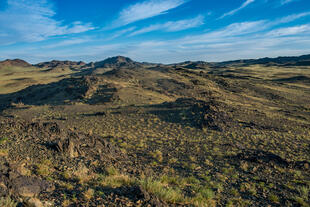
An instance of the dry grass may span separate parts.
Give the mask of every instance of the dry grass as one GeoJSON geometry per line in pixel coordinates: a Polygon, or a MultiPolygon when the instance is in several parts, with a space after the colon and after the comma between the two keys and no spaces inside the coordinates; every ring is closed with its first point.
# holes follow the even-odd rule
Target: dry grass
{"type": "Polygon", "coordinates": [[[3,207],[15,207],[17,206],[17,202],[13,200],[9,197],[3,197],[1,198],[0,199],[0,206],[3,207]]]}
{"type": "Polygon", "coordinates": [[[10,67],[8,68],[1,68],[0,73],[0,94],[5,94],[15,92],[23,89],[29,86],[36,84],[45,84],[61,80],[62,79],[69,76],[72,72],[57,73],[45,72],[41,69],[36,68],[32,67],[28,68],[14,67],[10,67]],[[64,75],[63,78],[59,76],[64,75]]]}
{"type": "Polygon", "coordinates": [[[7,157],[8,156],[8,152],[10,152],[6,149],[0,149],[0,157],[7,157]]]}
{"type": "MultiPolygon", "coordinates": [[[[66,192],[76,191],[84,195],[75,202],[91,202],[104,196],[98,196],[100,190],[120,190],[139,185],[147,192],[171,205],[176,204],[203,206],[225,205],[230,206],[261,206],[266,204],[275,205],[307,206],[309,200],[308,171],[281,164],[281,159],[293,166],[296,162],[309,160],[309,116],[310,108],[309,101],[310,93],[307,83],[279,83],[273,80],[300,75],[310,75],[310,71],[293,68],[262,67],[257,65],[243,68],[219,69],[219,75],[210,75],[207,71],[172,71],[168,73],[134,74],[134,78],[126,77],[109,77],[107,81],[117,85],[119,99],[114,102],[95,105],[81,104],[69,105],[53,106],[27,106],[5,111],[9,115],[21,118],[60,123],[63,128],[75,130],[102,136],[106,140],[118,146],[129,159],[125,166],[127,174],[122,171],[121,163],[113,162],[115,167],[106,167],[112,164],[99,161],[93,165],[81,166],[53,174],[55,179],[65,179],[60,190],[66,192]],[[190,97],[206,101],[211,97],[232,108],[220,108],[226,113],[231,115],[230,120],[234,121],[234,125],[221,131],[206,127],[201,129],[195,125],[195,112],[186,107],[168,107],[164,104],[160,105],[149,105],[149,103],[159,104],[165,101],[172,101],[181,97],[190,97]],[[164,86],[156,85],[159,79],[175,80],[186,85],[181,89],[167,81],[164,86]],[[146,178],[139,174],[141,169],[148,171],[152,176],[146,178]],[[262,157],[252,157],[250,152],[263,151],[262,157]],[[242,78],[224,77],[224,75],[244,76],[242,78]],[[98,116],[91,115],[104,111],[106,115],[98,116]],[[194,80],[200,84],[191,85],[191,80],[194,80]],[[268,158],[268,153],[273,155],[268,158]]],[[[53,167],[46,163],[39,163],[37,173],[47,177],[53,167]]],[[[1,147],[6,147],[11,143],[0,140],[1,147]]],[[[7,156],[9,151],[1,151],[0,156],[7,156]]],[[[43,81],[43,77],[37,76],[38,80],[43,81]]],[[[63,203],[72,201],[71,197],[63,203]]],[[[12,130],[11,134],[18,133],[12,130]]]]}

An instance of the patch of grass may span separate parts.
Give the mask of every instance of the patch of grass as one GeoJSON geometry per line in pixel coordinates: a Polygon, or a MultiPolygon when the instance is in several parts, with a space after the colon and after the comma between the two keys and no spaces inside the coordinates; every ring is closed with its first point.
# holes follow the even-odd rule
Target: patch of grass
{"type": "Polygon", "coordinates": [[[245,182],[241,184],[240,189],[241,192],[246,192],[251,194],[252,195],[256,195],[257,192],[256,189],[255,183],[249,183],[245,182]]]}
{"type": "Polygon", "coordinates": [[[5,144],[8,140],[8,138],[6,137],[2,137],[4,138],[0,138],[0,145],[3,144],[5,144]]]}
{"type": "Polygon", "coordinates": [[[78,169],[75,169],[72,173],[73,177],[74,177],[78,180],[80,184],[83,184],[89,181],[93,178],[93,175],[91,175],[89,169],[83,164],[80,165],[76,168],[78,169]]]}
{"type": "Polygon", "coordinates": [[[270,194],[268,197],[268,198],[271,202],[276,203],[278,204],[280,201],[279,197],[278,196],[274,194],[270,194]]]}
{"type": "Polygon", "coordinates": [[[83,195],[86,200],[90,200],[94,197],[95,191],[94,189],[90,188],[88,190],[83,193],[83,195]]]}
{"type": "Polygon", "coordinates": [[[193,198],[190,199],[190,203],[196,205],[194,206],[205,207],[209,207],[216,206],[215,194],[213,190],[207,186],[202,186],[204,187],[200,187],[196,194],[193,198]]]}
{"type": "Polygon", "coordinates": [[[306,202],[308,201],[303,199],[305,198],[297,197],[293,199],[302,207],[309,207],[310,206],[308,202],[306,202]]]}
{"type": "Polygon", "coordinates": [[[68,190],[70,190],[70,191],[74,189],[74,185],[73,185],[70,183],[64,182],[66,183],[62,183],[61,186],[68,190]]]}
{"type": "Polygon", "coordinates": [[[297,189],[301,197],[307,200],[308,200],[309,196],[309,189],[310,191],[309,186],[300,186],[302,187],[298,187],[298,189],[297,189]]]}
{"type": "Polygon", "coordinates": [[[161,151],[159,150],[157,150],[153,152],[150,152],[150,155],[159,162],[162,162],[163,160],[163,155],[161,151]]]}
{"type": "Polygon", "coordinates": [[[17,202],[12,199],[9,197],[3,197],[1,198],[0,199],[0,206],[3,207],[15,207],[17,206],[17,202]]]}
{"type": "Polygon", "coordinates": [[[62,206],[65,207],[67,207],[71,205],[71,201],[67,199],[64,199],[62,202],[62,206]]]}
{"type": "Polygon", "coordinates": [[[45,160],[40,163],[36,165],[36,172],[38,175],[45,176],[45,177],[50,175],[54,171],[52,163],[50,160],[45,160]]]}
{"type": "Polygon", "coordinates": [[[200,197],[206,199],[206,200],[213,199],[215,195],[212,189],[211,189],[207,187],[204,187],[200,189],[197,194],[199,198],[200,197]]]}
{"type": "Polygon", "coordinates": [[[117,174],[119,175],[114,175],[104,176],[101,181],[101,185],[109,187],[115,188],[123,186],[130,186],[134,184],[135,184],[135,179],[130,177],[127,175],[117,174]]]}
{"type": "Polygon", "coordinates": [[[127,175],[123,174],[120,173],[117,168],[111,167],[109,167],[105,169],[106,173],[105,175],[102,175],[99,177],[99,181],[102,186],[108,187],[115,188],[123,186],[130,186],[135,184],[135,179],[127,175]]]}
{"type": "Polygon", "coordinates": [[[0,157],[7,157],[8,155],[8,150],[6,149],[0,149],[0,157]]]}
{"type": "Polygon", "coordinates": [[[117,169],[112,166],[108,167],[105,169],[105,170],[107,174],[108,175],[112,176],[113,175],[118,175],[119,173],[118,169],[117,169]]]}
{"type": "Polygon", "coordinates": [[[158,199],[163,200],[170,203],[182,203],[186,201],[184,196],[181,191],[178,187],[175,187],[173,188],[162,183],[161,181],[153,179],[154,178],[148,177],[148,178],[141,179],[139,183],[144,190],[151,194],[152,194],[158,198],[158,199]]]}
{"type": "Polygon", "coordinates": [[[297,190],[299,192],[299,196],[295,197],[294,200],[303,207],[308,207],[310,206],[309,201],[309,186],[300,186],[302,187],[298,187],[297,190]]]}

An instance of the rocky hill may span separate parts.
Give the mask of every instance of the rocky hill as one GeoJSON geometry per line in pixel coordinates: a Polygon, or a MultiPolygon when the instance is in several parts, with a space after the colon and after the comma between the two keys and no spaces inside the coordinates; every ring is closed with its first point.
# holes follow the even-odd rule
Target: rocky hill
{"type": "Polygon", "coordinates": [[[143,64],[134,61],[127,57],[119,56],[115,56],[117,57],[111,57],[104,60],[103,61],[95,62],[94,65],[95,68],[133,68],[141,66],[143,64]]]}
{"type": "Polygon", "coordinates": [[[46,62],[39,63],[33,66],[38,67],[42,69],[46,69],[47,71],[58,72],[64,71],[67,70],[76,70],[80,69],[87,64],[81,61],[77,62],[71,61],[62,61],[52,60],[54,61],[46,62]]]}
{"type": "Polygon", "coordinates": [[[0,68],[9,67],[31,67],[32,65],[25,61],[20,59],[12,59],[14,60],[6,59],[8,60],[0,61],[0,68]]]}
{"type": "Polygon", "coordinates": [[[217,63],[217,65],[249,65],[258,64],[273,65],[292,66],[309,66],[310,64],[310,55],[303,55],[301,56],[289,57],[284,57],[270,58],[266,57],[266,58],[255,59],[251,59],[239,60],[229,61],[217,63]]]}

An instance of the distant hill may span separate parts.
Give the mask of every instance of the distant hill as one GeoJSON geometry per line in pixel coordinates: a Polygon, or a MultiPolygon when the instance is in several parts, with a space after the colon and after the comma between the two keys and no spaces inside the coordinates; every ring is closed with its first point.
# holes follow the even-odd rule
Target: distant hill
{"type": "Polygon", "coordinates": [[[75,69],[79,69],[87,64],[81,61],[77,62],[73,61],[64,61],[52,60],[54,61],[46,62],[39,63],[35,65],[34,66],[45,69],[56,72],[58,72],[70,69],[72,70],[75,69]]]}
{"type": "Polygon", "coordinates": [[[202,69],[210,66],[211,64],[207,62],[201,61],[197,61],[195,62],[191,62],[185,66],[185,68],[192,69],[202,69]]]}
{"type": "Polygon", "coordinates": [[[292,66],[310,66],[310,55],[303,55],[301,56],[290,56],[286,57],[268,58],[268,57],[257,59],[251,59],[237,60],[221,62],[216,63],[214,64],[220,66],[237,65],[249,65],[258,64],[273,65],[292,66]]]}
{"type": "Polygon", "coordinates": [[[93,64],[95,68],[125,68],[123,67],[129,68],[138,67],[142,66],[142,63],[136,62],[127,57],[119,56],[115,56],[117,57],[111,57],[106,59],[102,61],[96,62],[93,64]]]}
{"type": "Polygon", "coordinates": [[[6,67],[31,67],[32,65],[25,61],[20,59],[6,59],[8,60],[0,61],[0,69],[6,67]]]}
{"type": "MultiPolygon", "coordinates": [[[[157,64],[141,62],[137,62],[127,57],[121,56],[116,56],[114,57],[110,57],[102,61],[92,62],[87,64],[81,61],[62,61],[54,60],[47,62],[43,62],[36,64],[32,65],[23,60],[19,59],[8,60],[0,61],[0,69],[4,67],[30,67],[32,66],[47,70],[47,71],[60,72],[68,70],[77,70],[88,69],[95,74],[101,74],[107,70],[114,69],[119,69],[123,68],[127,69],[147,67],[161,67],[166,64],[157,64]]],[[[223,67],[236,66],[247,66],[251,65],[260,64],[267,66],[310,66],[310,55],[301,55],[303,56],[281,57],[273,58],[247,59],[234,60],[230,61],[218,62],[192,61],[187,61],[179,63],[166,65],[167,66],[177,68],[179,67],[189,69],[203,69],[223,67]]]]}

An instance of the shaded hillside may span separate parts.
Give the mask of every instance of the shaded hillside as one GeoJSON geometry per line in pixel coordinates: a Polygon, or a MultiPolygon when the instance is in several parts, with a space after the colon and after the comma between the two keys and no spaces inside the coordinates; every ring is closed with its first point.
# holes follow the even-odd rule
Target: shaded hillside
{"type": "Polygon", "coordinates": [[[236,65],[244,65],[242,66],[249,65],[258,64],[273,65],[292,66],[310,66],[310,55],[301,55],[303,56],[287,57],[283,57],[271,58],[265,57],[267,58],[253,59],[237,60],[231,61],[221,62],[214,64],[219,66],[236,65]]]}
{"type": "Polygon", "coordinates": [[[293,77],[278,79],[274,80],[276,81],[284,83],[297,83],[310,84],[310,76],[293,76],[293,77]]]}
{"type": "Polygon", "coordinates": [[[105,84],[100,77],[82,77],[80,78],[74,78],[64,79],[58,82],[54,82],[49,84],[44,84],[34,85],[15,93],[4,95],[0,95],[0,100],[3,107],[8,105],[12,103],[23,103],[29,105],[40,105],[49,104],[53,105],[70,104],[77,102],[94,103],[102,103],[109,102],[117,97],[112,96],[116,90],[112,84],[105,84]]]}
{"type": "Polygon", "coordinates": [[[54,61],[46,62],[39,63],[35,65],[34,66],[38,67],[47,71],[56,72],[61,72],[67,70],[76,70],[80,69],[87,64],[81,61],[77,62],[71,61],[62,61],[52,60],[54,61]]]}
{"type": "Polygon", "coordinates": [[[111,57],[104,60],[103,61],[95,62],[94,65],[95,68],[133,68],[142,66],[142,64],[134,61],[127,57],[119,56],[115,56],[117,57],[111,57]]]}
{"type": "Polygon", "coordinates": [[[196,62],[190,61],[184,61],[186,62],[182,62],[177,64],[171,64],[171,66],[175,67],[173,68],[183,67],[189,69],[206,69],[213,66],[212,64],[204,61],[194,61],[196,62]]]}

